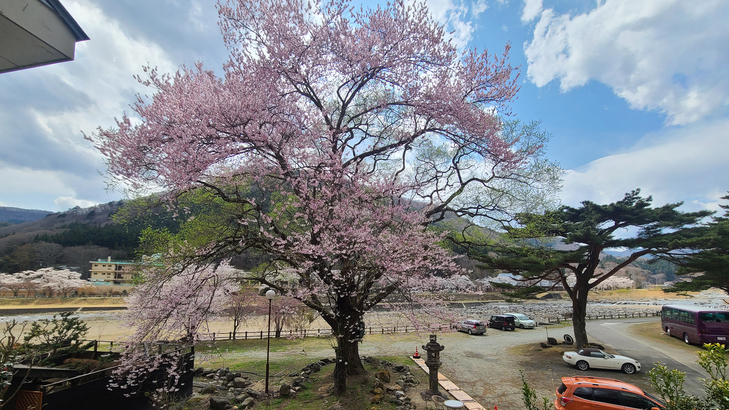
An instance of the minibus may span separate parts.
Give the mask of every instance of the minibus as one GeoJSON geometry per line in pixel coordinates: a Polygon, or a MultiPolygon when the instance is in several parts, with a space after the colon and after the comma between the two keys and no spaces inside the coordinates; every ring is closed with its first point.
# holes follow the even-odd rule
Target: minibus
{"type": "Polygon", "coordinates": [[[684,305],[664,305],[662,309],[661,321],[663,330],[667,334],[681,339],[688,344],[695,344],[718,343],[726,345],[729,334],[729,310],[713,309],[698,306],[684,305]]]}

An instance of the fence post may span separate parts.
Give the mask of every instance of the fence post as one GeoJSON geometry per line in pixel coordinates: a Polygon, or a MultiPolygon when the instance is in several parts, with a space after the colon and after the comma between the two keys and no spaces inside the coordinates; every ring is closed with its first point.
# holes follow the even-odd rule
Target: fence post
{"type": "Polygon", "coordinates": [[[262,329],[260,332],[260,339],[263,339],[262,329]]]}
{"type": "Polygon", "coordinates": [[[229,332],[229,340],[233,340],[232,332],[229,332]]]}
{"type": "Polygon", "coordinates": [[[248,338],[248,331],[245,331],[244,336],[244,340],[247,340],[248,338]]]}

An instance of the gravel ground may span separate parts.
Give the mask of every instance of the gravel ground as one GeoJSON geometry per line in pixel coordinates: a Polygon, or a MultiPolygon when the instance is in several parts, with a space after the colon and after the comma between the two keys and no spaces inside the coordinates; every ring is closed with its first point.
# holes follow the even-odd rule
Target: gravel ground
{"type": "MultiPolygon", "coordinates": [[[[526,344],[538,345],[536,343],[546,341],[546,326],[528,330],[502,331],[490,328],[485,336],[470,336],[463,333],[447,334],[440,336],[446,348],[441,354],[442,367],[440,371],[463,390],[469,394],[487,409],[497,406],[501,409],[523,409],[519,387],[520,383],[519,365],[510,351],[514,346],[526,344]]],[[[568,332],[572,334],[570,326],[548,326],[551,336],[568,332]]]]}

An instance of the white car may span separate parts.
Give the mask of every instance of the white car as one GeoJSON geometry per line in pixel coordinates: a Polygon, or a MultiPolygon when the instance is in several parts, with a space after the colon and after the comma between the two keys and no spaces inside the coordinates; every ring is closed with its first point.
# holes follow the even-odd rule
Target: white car
{"type": "Polygon", "coordinates": [[[591,368],[600,369],[605,369],[620,370],[627,374],[632,374],[641,369],[640,361],[624,356],[610,354],[595,348],[583,348],[578,352],[570,351],[563,353],[563,360],[568,363],[575,366],[580,370],[585,371],[591,368]]]}
{"type": "Polygon", "coordinates": [[[536,324],[533,320],[529,319],[526,315],[518,313],[504,313],[507,315],[512,315],[515,319],[515,326],[523,329],[527,328],[531,329],[535,328],[536,324]]]}

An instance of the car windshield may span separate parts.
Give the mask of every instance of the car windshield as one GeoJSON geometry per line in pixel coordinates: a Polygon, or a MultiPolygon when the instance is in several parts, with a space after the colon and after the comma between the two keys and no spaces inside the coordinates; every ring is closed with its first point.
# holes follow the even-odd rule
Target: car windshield
{"type": "Polygon", "coordinates": [[[644,391],[643,392],[644,394],[652,400],[659,404],[663,406],[667,405],[666,404],[663,400],[651,394],[644,391]]]}
{"type": "Polygon", "coordinates": [[[529,319],[526,315],[522,314],[515,314],[514,316],[521,320],[529,320],[529,319]]]}

